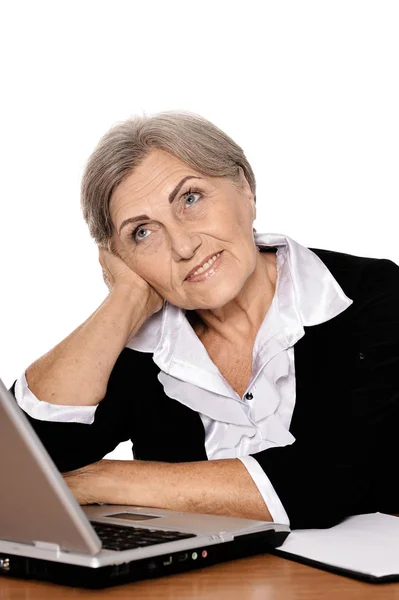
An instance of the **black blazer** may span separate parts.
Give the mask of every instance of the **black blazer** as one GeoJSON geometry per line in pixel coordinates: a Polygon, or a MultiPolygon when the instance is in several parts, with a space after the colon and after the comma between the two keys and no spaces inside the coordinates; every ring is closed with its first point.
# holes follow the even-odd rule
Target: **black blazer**
{"type": "MultiPolygon", "coordinates": [[[[270,479],[289,516],[292,528],[330,527],[349,515],[376,511],[399,513],[399,487],[397,473],[399,454],[399,266],[390,260],[362,257],[326,250],[309,248],[322,260],[353,303],[342,313],[325,323],[305,328],[305,334],[294,346],[296,378],[296,400],[290,430],[296,440],[292,445],[264,450],[253,455],[270,479]]],[[[150,354],[124,348],[110,375],[106,396],[98,406],[93,424],[46,422],[28,418],[61,472],[72,470],[100,459],[122,441],[131,439],[134,459],[174,462],[207,460],[204,443],[205,433],[199,413],[166,396],[162,385],[157,378],[159,371],[150,354]]]]}

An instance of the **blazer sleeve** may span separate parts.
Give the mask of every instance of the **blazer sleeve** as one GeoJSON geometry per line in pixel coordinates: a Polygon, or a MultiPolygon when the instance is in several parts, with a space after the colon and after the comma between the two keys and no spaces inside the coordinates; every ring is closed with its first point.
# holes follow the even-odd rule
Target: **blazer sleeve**
{"type": "MultiPolygon", "coordinates": [[[[35,419],[23,411],[28,420],[59,470],[63,472],[76,469],[99,460],[114,449],[121,442],[134,438],[134,419],[132,413],[132,403],[129,396],[132,389],[132,350],[125,348],[118,357],[110,376],[105,397],[96,408],[94,420],[91,424],[72,422],[58,422],[35,419]]],[[[15,381],[10,390],[15,397],[15,381]]],[[[133,395],[137,394],[137,385],[135,385],[133,395]]]]}
{"type": "Polygon", "coordinates": [[[288,515],[292,529],[331,527],[350,515],[372,512],[399,512],[399,483],[396,475],[399,453],[399,266],[387,259],[373,259],[364,269],[359,281],[358,302],[352,305],[354,309],[348,340],[352,335],[354,346],[358,351],[359,360],[348,390],[343,380],[340,392],[342,410],[336,431],[328,434],[324,440],[321,424],[314,425],[321,432],[308,439],[298,438],[292,445],[270,449],[252,454],[268,476],[288,515]]]}

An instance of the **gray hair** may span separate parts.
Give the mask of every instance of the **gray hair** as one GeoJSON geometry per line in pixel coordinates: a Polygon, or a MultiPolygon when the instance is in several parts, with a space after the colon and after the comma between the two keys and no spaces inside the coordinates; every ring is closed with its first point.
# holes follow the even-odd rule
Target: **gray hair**
{"type": "Polygon", "coordinates": [[[160,149],[180,159],[196,171],[205,176],[226,177],[238,186],[241,166],[256,201],[256,185],[254,173],[241,147],[219,128],[202,116],[186,111],[166,111],[150,116],[136,116],[116,124],[101,139],[88,160],[83,174],[81,186],[81,205],[84,218],[97,245],[113,251],[112,242],[113,229],[110,213],[110,203],[112,195],[117,187],[153,149],[160,149]]]}

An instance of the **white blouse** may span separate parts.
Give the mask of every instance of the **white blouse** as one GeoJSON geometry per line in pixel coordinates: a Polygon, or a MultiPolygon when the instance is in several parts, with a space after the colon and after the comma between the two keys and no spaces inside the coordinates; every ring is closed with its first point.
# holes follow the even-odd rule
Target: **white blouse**
{"type": "MultiPolygon", "coordinates": [[[[261,494],[274,521],[289,525],[289,518],[270,481],[256,460],[249,455],[270,448],[292,444],[296,440],[289,430],[295,404],[296,387],[293,345],[305,335],[304,326],[313,326],[330,320],[348,308],[353,302],[343,291],[331,273],[315,253],[285,235],[270,233],[254,233],[256,245],[276,247],[277,274],[275,295],[256,337],[253,350],[253,365],[252,374],[245,392],[241,398],[223,376],[213,362],[185,316],[185,311],[165,301],[163,308],[148,319],[126,346],[135,350],[153,353],[153,359],[160,369],[158,376],[166,394],[199,413],[205,429],[205,447],[208,459],[238,458],[244,464],[261,494]]],[[[16,399],[23,410],[37,420],[93,423],[96,406],[84,407],[57,405],[38,400],[29,389],[24,372],[17,381],[15,389],[16,399]]]]}

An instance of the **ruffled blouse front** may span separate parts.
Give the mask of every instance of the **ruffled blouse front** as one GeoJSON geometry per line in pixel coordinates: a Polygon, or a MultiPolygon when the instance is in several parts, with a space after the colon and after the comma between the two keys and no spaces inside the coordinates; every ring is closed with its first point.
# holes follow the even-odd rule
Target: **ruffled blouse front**
{"type": "Polygon", "coordinates": [[[286,236],[255,233],[257,247],[272,246],[277,248],[276,258],[277,272],[275,295],[256,337],[253,350],[253,370],[246,392],[240,397],[221,374],[192,328],[183,310],[166,302],[162,312],[154,314],[152,323],[148,321],[128,346],[137,350],[154,352],[153,359],[161,370],[158,377],[167,395],[179,401],[200,414],[206,432],[206,451],[209,458],[228,458],[245,456],[271,447],[291,444],[296,440],[289,430],[295,403],[295,370],[293,345],[305,334],[304,326],[316,325],[334,317],[352,304],[330,272],[316,254],[286,236]]]}

